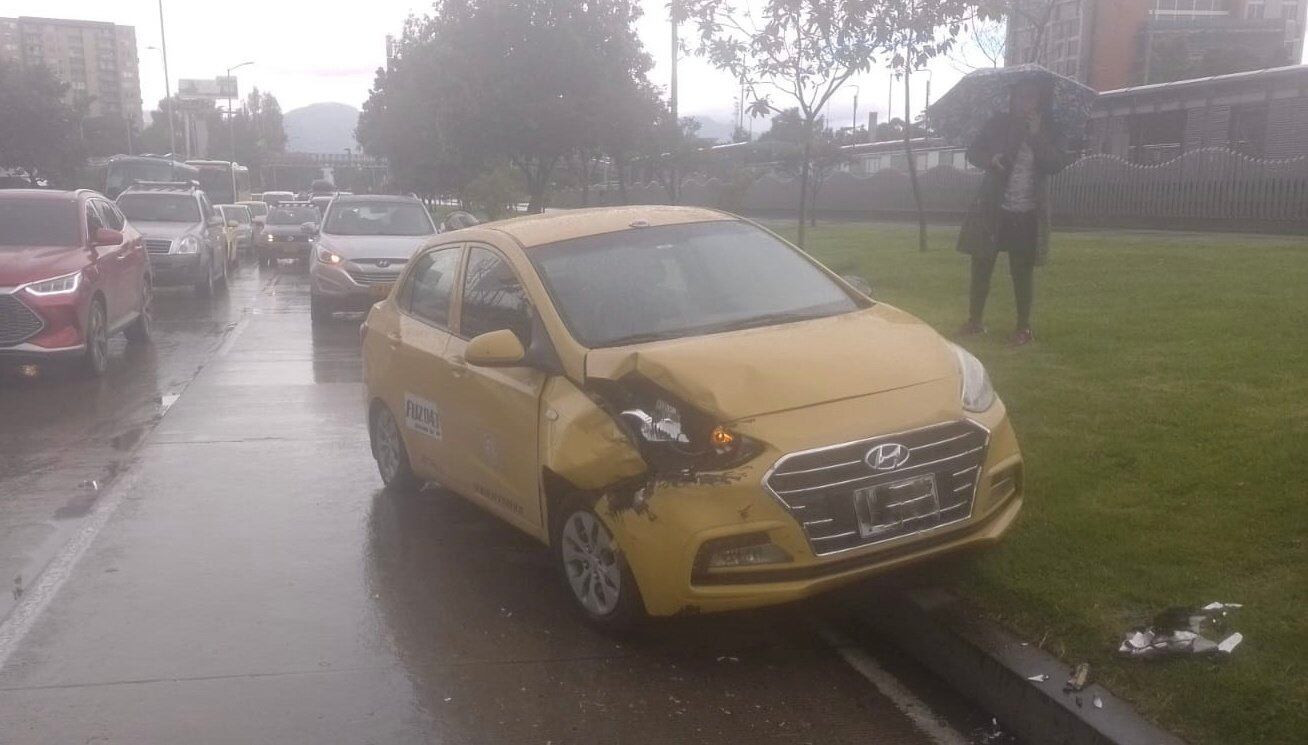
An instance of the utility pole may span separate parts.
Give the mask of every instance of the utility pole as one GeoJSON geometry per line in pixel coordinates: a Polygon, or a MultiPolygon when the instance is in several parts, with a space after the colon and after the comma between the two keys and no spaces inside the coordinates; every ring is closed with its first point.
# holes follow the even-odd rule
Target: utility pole
{"type": "MultiPolygon", "coordinates": [[[[677,74],[679,47],[679,6],[677,0],[671,0],[669,5],[670,11],[671,33],[671,70],[669,91],[670,95],[670,109],[675,136],[675,147],[680,145],[681,132],[678,110],[678,85],[677,74]]],[[[669,174],[670,192],[670,201],[674,204],[678,204],[678,179],[675,149],[670,155],[672,161],[669,174]]]]}
{"type": "Polygon", "coordinates": [[[170,154],[176,154],[175,115],[175,101],[173,101],[169,75],[163,7],[163,0],[158,0],[161,40],[161,50],[165,80],[167,112],[169,128],[170,144],[170,154]]]}
{"type": "Polygon", "coordinates": [[[860,91],[859,85],[851,85],[854,91],[851,124],[851,138],[856,139],[856,133],[858,121],[858,98],[860,91]]]}
{"type": "MultiPolygon", "coordinates": [[[[232,185],[233,201],[239,201],[238,187],[235,167],[237,162],[235,137],[233,97],[229,95],[227,99],[228,103],[229,135],[231,157],[229,167],[232,185]]],[[[230,67],[226,71],[226,78],[230,80],[232,76],[232,71],[238,68],[254,64],[253,61],[247,61],[230,67]]],[[[236,89],[228,93],[239,93],[236,89]]],[[[233,88],[236,88],[233,79],[233,88]]]]}

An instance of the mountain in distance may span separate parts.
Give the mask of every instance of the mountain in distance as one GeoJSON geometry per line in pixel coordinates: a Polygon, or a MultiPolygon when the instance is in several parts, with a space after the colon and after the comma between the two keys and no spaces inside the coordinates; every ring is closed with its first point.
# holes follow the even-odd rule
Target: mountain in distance
{"type": "Polygon", "coordinates": [[[359,146],[355,138],[355,131],[360,114],[359,110],[347,104],[331,102],[321,102],[283,112],[283,126],[287,136],[286,151],[291,152],[324,153],[343,153],[348,148],[358,152],[359,146]]]}
{"type": "Polygon", "coordinates": [[[721,120],[709,115],[700,114],[689,115],[699,122],[700,128],[697,133],[699,137],[713,139],[721,143],[730,143],[735,126],[734,121],[721,120]]]}

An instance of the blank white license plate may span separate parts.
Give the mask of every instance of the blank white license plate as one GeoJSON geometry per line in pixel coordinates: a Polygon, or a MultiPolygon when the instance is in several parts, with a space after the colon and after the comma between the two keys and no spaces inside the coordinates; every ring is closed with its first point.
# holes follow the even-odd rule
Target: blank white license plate
{"type": "Polygon", "coordinates": [[[923,520],[939,513],[939,503],[934,474],[924,474],[885,484],[862,488],[854,491],[853,498],[861,536],[865,539],[896,532],[902,529],[915,530],[934,524],[932,520],[923,520]]]}

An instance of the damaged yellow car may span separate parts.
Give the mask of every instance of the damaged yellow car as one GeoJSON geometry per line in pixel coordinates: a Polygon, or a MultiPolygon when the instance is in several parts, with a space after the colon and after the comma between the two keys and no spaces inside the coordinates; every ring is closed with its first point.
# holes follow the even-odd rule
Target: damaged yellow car
{"type": "Polygon", "coordinates": [[[568,594],[589,620],[602,625],[622,625],[641,617],[737,609],[789,601],[946,552],[993,543],[1010,527],[1022,505],[1022,458],[1004,409],[979,362],[916,318],[871,298],[765,228],[729,214],[698,208],[630,207],[572,211],[519,218],[442,234],[413,256],[388,298],[373,307],[362,330],[371,446],[384,482],[393,488],[438,482],[549,545],[568,594]]]}

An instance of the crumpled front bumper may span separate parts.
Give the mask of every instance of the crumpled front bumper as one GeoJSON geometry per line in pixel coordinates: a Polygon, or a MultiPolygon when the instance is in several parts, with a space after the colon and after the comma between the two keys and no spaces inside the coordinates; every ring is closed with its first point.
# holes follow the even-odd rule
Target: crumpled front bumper
{"type": "Polygon", "coordinates": [[[733,429],[767,445],[767,451],[740,468],[695,479],[657,481],[639,508],[614,509],[602,504],[598,511],[616,537],[637,580],[647,609],[653,616],[738,609],[793,601],[860,579],[961,550],[995,544],[1012,525],[1023,503],[1020,450],[1001,402],[982,414],[965,414],[957,404],[941,406],[938,402],[957,402],[957,380],[944,380],[866,397],[762,416],[732,424],[733,429]],[[816,553],[798,517],[763,484],[768,471],[784,454],[964,419],[974,421],[990,433],[968,517],[946,525],[828,555],[816,553]],[[717,547],[760,541],[773,543],[792,558],[788,563],[709,568],[708,555],[717,547]]]}

